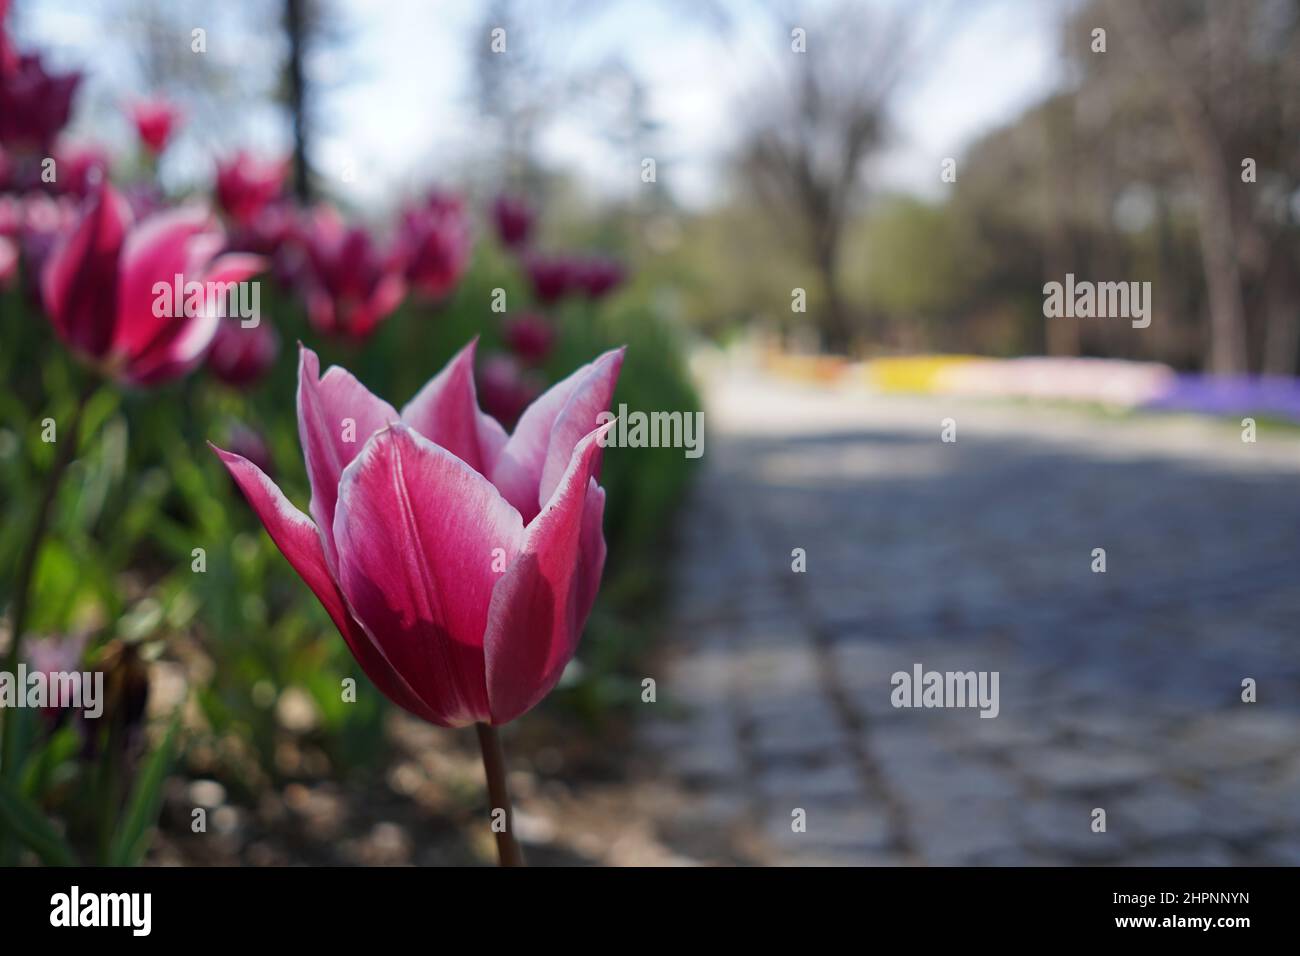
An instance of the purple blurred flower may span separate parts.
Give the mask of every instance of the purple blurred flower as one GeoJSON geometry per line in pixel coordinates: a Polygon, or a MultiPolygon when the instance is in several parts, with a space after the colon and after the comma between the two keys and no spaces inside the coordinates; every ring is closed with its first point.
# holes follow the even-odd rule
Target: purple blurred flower
{"type": "Polygon", "coordinates": [[[602,298],[621,285],[625,278],[624,268],[618,261],[607,257],[593,257],[581,261],[576,265],[574,281],[586,297],[594,300],[602,298]]]}
{"type": "MultiPolygon", "coordinates": [[[[41,154],[47,154],[57,135],[66,125],[70,116],[73,97],[81,79],[80,73],[55,74],[48,71],[37,54],[17,52],[6,41],[0,41],[4,48],[0,53],[0,143],[41,154]]],[[[0,19],[5,11],[0,10],[0,19]]]]}
{"type": "Polygon", "coordinates": [[[521,414],[543,390],[544,384],[535,374],[525,371],[517,360],[508,355],[498,354],[490,357],[484,362],[478,377],[478,396],[484,409],[509,430],[521,414]]]}
{"type": "Polygon", "coordinates": [[[255,326],[245,327],[238,318],[223,318],[219,325],[206,359],[207,368],[220,382],[240,388],[254,384],[265,376],[273,366],[280,349],[279,335],[268,321],[261,321],[255,326]]]}
{"type": "Polygon", "coordinates": [[[572,291],[574,287],[575,275],[574,263],[570,258],[559,256],[548,256],[535,253],[528,256],[524,263],[536,300],[543,305],[551,305],[557,302],[572,291]]]}
{"type": "Polygon", "coordinates": [[[501,243],[509,249],[518,249],[527,245],[533,230],[535,219],[535,212],[528,202],[521,198],[502,194],[495,199],[491,208],[491,214],[497,235],[501,243]]]}
{"type": "Polygon", "coordinates": [[[554,345],[556,331],[542,314],[535,312],[524,312],[506,319],[503,330],[505,340],[512,352],[527,364],[537,364],[545,360],[554,345]]]}

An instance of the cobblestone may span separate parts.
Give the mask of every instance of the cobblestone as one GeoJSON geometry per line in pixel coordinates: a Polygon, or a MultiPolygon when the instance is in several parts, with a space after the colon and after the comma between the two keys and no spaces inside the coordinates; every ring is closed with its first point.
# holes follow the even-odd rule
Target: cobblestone
{"type": "Polygon", "coordinates": [[[682,523],[667,664],[659,694],[692,714],[669,730],[647,727],[645,745],[660,754],[659,773],[700,787],[720,828],[748,834],[733,841],[736,862],[805,864],[1158,865],[1295,864],[1300,858],[1300,665],[1295,624],[1300,618],[1300,541],[1294,518],[1300,483],[1300,434],[1270,428],[1255,446],[1241,444],[1238,428],[1206,420],[1104,417],[1080,411],[812,389],[734,373],[713,379],[706,397],[711,446],[682,523]],[[986,720],[973,709],[897,709],[891,702],[891,674],[923,669],[999,672],[999,715],[986,720]],[[942,445],[938,423],[950,415],[959,421],[959,442],[942,445]],[[807,552],[807,572],[792,573],[790,552],[798,546],[807,552]],[[1257,681],[1258,703],[1240,700],[1244,677],[1257,681]],[[1092,550],[1106,548],[1107,573],[1092,573],[1092,550]],[[1107,832],[1091,832],[1094,807],[1107,810],[1107,832]],[[794,807],[807,810],[807,831],[790,830],[794,807]]]}

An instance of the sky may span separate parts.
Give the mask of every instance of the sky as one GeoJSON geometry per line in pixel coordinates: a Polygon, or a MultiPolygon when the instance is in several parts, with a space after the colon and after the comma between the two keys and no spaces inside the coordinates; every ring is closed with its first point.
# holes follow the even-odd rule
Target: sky
{"type": "MultiPolygon", "coordinates": [[[[488,45],[481,0],[335,0],[342,40],[313,58],[311,70],[324,81],[314,164],[345,199],[359,206],[385,203],[445,178],[471,153],[480,129],[472,96],[474,44],[488,45]]],[[[544,37],[546,62],[576,68],[617,59],[624,62],[645,87],[648,113],[659,125],[653,148],[662,155],[660,181],[688,206],[705,206],[724,193],[725,159],[737,136],[734,103],[770,68],[773,55],[788,55],[788,41],[754,17],[738,17],[733,31],[721,31],[689,13],[690,3],[611,1],[591,6],[575,27],[544,37]]],[[[933,23],[942,41],[924,47],[925,62],[900,91],[893,114],[890,145],[875,161],[876,186],[933,197],[940,193],[939,165],[981,133],[1008,120],[1047,93],[1061,79],[1057,27],[1065,4],[1040,0],[957,0],[958,26],[933,23]]],[[[99,98],[120,100],[148,92],[130,88],[130,72],[107,68],[114,56],[100,20],[131,0],[102,0],[73,6],[53,0],[19,0],[19,39],[53,50],[57,62],[86,65],[95,84],[114,88],[99,98]]],[[[540,136],[539,148],[545,161],[569,170],[597,193],[616,195],[640,184],[637,160],[613,148],[601,135],[601,116],[560,112],[540,136]]],[[[268,151],[287,147],[287,130],[273,112],[251,120],[240,133],[268,151]]],[[[222,131],[201,130],[179,144],[176,165],[197,166],[195,159],[230,137],[222,131]]],[[[232,71],[238,72],[242,56],[273,57],[270,41],[233,51],[223,48],[219,21],[210,28],[210,56],[229,57],[232,71]]],[[[125,126],[93,115],[79,125],[94,134],[123,137],[125,126]]],[[[934,7],[915,0],[878,0],[878,5],[909,1],[923,16],[934,7]]],[[[721,0],[735,13],[754,0],[721,0]]],[[[507,49],[531,38],[507,36],[507,49]]],[[[272,8],[275,0],[240,0],[272,8]]]]}

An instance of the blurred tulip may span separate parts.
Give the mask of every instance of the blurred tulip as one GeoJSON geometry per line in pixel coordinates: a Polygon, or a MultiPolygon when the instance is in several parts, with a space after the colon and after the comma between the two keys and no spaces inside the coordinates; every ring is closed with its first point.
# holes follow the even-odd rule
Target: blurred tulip
{"type": "Polygon", "coordinates": [[[502,244],[510,249],[518,249],[527,245],[533,230],[535,218],[534,210],[526,201],[520,198],[501,194],[494,201],[491,208],[491,213],[497,236],[502,244]]]}
{"type": "Polygon", "coordinates": [[[255,430],[239,422],[233,422],[229,429],[228,447],[230,452],[250,462],[268,476],[274,477],[273,459],[269,447],[261,434],[255,430]]]}
{"type": "Polygon", "coordinates": [[[57,176],[53,184],[55,193],[83,199],[108,180],[109,160],[107,152],[100,146],[93,144],[59,145],[55,151],[57,176]]]}
{"type": "Polygon", "coordinates": [[[364,340],[402,302],[406,289],[402,274],[403,264],[399,256],[383,256],[377,250],[369,233],[360,226],[346,227],[332,210],[323,209],[313,217],[308,240],[309,275],[305,280],[309,321],[318,331],[356,341],[364,340]]]}
{"type": "Polygon", "coordinates": [[[219,205],[234,222],[240,225],[248,225],[269,204],[280,196],[289,166],[285,160],[260,161],[241,150],[229,159],[218,163],[216,178],[216,193],[219,205]]]}
{"type": "Polygon", "coordinates": [[[66,126],[70,116],[73,97],[81,79],[80,73],[53,74],[46,70],[39,55],[19,52],[7,46],[0,56],[0,142],[9,147],[47,155],[58,133],[66,126]]]}
{"type": "Polygon", "coordinates": [[[181,112],[175,105],[160,98],[134,103],[130,112],[141,142],[150,153],[156,156],[164,150],[181,118],[181,112]]]}
{"type": "Polygon", "coordinates": [[[528,274],[535,298],[543,305],[553,305],[573,290],[576,276],[573,261],[566,257],[532,254],[525,260],[525,268],[528,274]]]}
{"type": "Polygon", "coordinates": [[[268,321],[260,321],[257,325],[246,327],[238,318],[227,318],[220,321],[206,360],[207,369],[221,382],[236,387],[246,387],[262,379],[273,366],[280,348],[279,335],[268,321]]]}
{"type": "MultiPolygon", "coordinates": [[[[71,693],[81,695],[82,661],[89,635],[85,633],[69,635],[48,635],[40,638],[28,637],[23,646],[29,670],[43,674],[48,681],[53,675],[66,675],[79,689],[71,693]]],[[[65,701],[62,706],[48,706],[43,709],[43,716],[50,721],[57,722],[68,713],[68,706],[65,701]]]]}
{"type": "Polygon", "coordinates": [[[507,318],[503,330],[505,340],[509,348],[523,361],[530,364],[540,364],[549,354],[555,342],[555,331],[544,316],[535,312],[525,312],[518,315],[507,318]]]}
{"type": "Polygon", "coordinates": [[[543,382],[536,374],[527,370],[513,356],[498,354],[489,357],[483,364],[479,377],[479,385],[484,409],[505,426],[511,426],[518,420],[523,412],[542,392],[543,382]]]}
{"type": "Polygon", "coordinates": [[[625,271],[618,261],[603,257],[593,257],[582,261],[574,269],[574,281],[586,297],[593,300],[602,298],[621,285],[625,278],[625,271]]]}
{"type": "Polygon", "coordinates": [[[317,355],[303,348],[299,376],[299,428],[312,490],[311,519],[296,509],[257,467],[238,455],[216,449],[277,545],[329,612],[361,667],[386,696],[413,714],[441,726],[506,723],[531,709],[553,688],[573,654],[597,592],[605,557],[602,521],[605,493],[597,482],[606,425],[596,426],[597,417],[608,408],[624,353],[612,350],[557,384],[528,408],[511,436],[478,409],[473,380],[474,344],[469,344],[398,413],[340,367],[320,376],[317,355]]]}
{"type": "Polygon", "coordinates": [[[171,286],[178,275],[182,282],[235,283],[245,280],[263,267],[261,258],[240,254],[218,255],[224,240],[220,229],[203,209],[189,208],[161,213],[134,226],[125,200],[109,186],[104,186],[88,201],[84,214],[59,241],[43,267],[41,281],[45,310],[59,335],[73,352],[125,384],[154,385],[189,373],[202,359],[220,320],[215,309],[206,306],[193,315],[171,315],[157,308],[156,282],[171,286]]]}
{"type": "Polygon", "coordinates": [[[434,193],[426,203],[404,212],[399,233],[399,251],[406,264],[406,277],[414,292],[427,299],[437,300],[446,296],[459,280],[467,265],[472,245],[468,221],[459,198],[434,193]]]}
{"type": "Polygon", "coordinates": [[[303,287],[309,264],[309,227],[304,224],[296,208],[289,201],[277,200],[267,205],[247,224],[235,226],[231,231],[228,249],[232,251],[250,252],[270,259],[270,273],[279,285],[286,289],[299,289],[303,287]]]}
{"type": "Polygon", "coordinates": [[[136,181],[124,187],[123,192],[134,219],[139,220],[149,217],[162,210],[166,204],[165,198],[157,184],[150,181],[136,181]]]}
{"type": "Polygon", "coordinates": [[[20,200],[14,199],[13,208],[18,211],[17,230],[16,234],[20,251],[24,291],[37,306],[41,305],[40,279],[44,266],[60,237],[71,228],[78,218],[77,203],[69,197],[52,197],[43,193],[32,193],[20,200]]]}
{"type": "Polygon", "coordinates": [[[13,287],[18,271],[18,246],[16,241],[9,237],[0,235],[0,290],[7,290],[13,287]]]}

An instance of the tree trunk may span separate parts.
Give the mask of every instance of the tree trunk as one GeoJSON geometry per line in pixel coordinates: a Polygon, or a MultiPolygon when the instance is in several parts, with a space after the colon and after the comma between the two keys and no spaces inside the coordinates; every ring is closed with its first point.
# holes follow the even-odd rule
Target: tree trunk
{"type": "Polygon", "coordinates": [[[304,0],[286,0],[285,15],[285,26],[289,42],[288,83],[289,105],[292,121],[294,144],[293,152],[294,186],[295,195],[299,201],[305,204],[310,202],[312,194],[307,156],[308,136],[305,112],[306,97],[304,67],[305,35],[304,0]]]}
{"type": "Polygon", "coordinates": [[[1227,163],[1211,115],[1186,78],[1196,67],[1182,68],[1139,4],[1133,0],[1110,0],[1109,9],[1125,29],[1126,35],[1136,40],[1162,92],[1191,164],[1197,188],[1198,233],[1209,301],[1211,342],[1208,369],[1221,375],[1246,371],[1245,309],[1234,232],[1231,190],[1235,177],[1227,163]]]}

